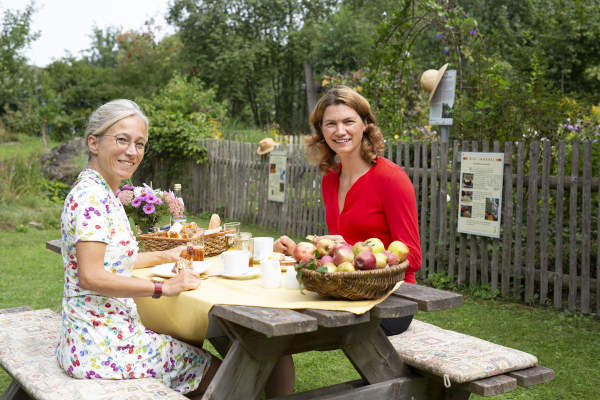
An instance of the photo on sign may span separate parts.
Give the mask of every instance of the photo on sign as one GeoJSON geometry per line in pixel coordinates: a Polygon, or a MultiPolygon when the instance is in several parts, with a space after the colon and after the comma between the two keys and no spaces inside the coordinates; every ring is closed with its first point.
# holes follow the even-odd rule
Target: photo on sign
{"type": "Polygon", "coordinates": [[[471,191],[461,191],[461,201],[464,202],[471,202],[472,200],[473,192],[471,191]]]}
{"type": "Polygon", "coordinates": [[[463,173],[462,176],[462,187],[472,189],[473,187],[473,173],[463,173]]]}
{"type": "Polygon", "coordinates": [[[270,166],[270,173],[272,174],[276,173],[276,165],[275,163],[271,163],[270,166]]]}
{"type": "Polygon", "coordinates": [[[472,206],[468,205],[469,206],[463,205],[464,206],[461,206],[460,214],[461,212],[461,217],[467,218],[471,218],[472,208],[472,206]]]}
{"type": "Polygon", "coordinates": [[[443,103],[442,104],[442,118],[447,118],[452,119],[453,117],[453,108],[451,104],[443,103]]]}
{"type": "Polygon", "coordinates": [[[498,221],[499,198],[486,198],[485,209],[485,219],[491,221],[498,221]]]}
{"type": "Polygon", "coordinates": [[[283,192],[285,188],[285,186],[283,182],[281,183],[280,184],[280,192],[283,192]]]}

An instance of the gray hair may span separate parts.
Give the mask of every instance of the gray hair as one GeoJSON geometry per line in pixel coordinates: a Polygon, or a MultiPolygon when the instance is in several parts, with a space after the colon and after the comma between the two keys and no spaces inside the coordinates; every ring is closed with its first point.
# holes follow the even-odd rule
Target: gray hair
{"type": "Polygon", "coordinates": [[[149,123],[148,119],[141,110],[136,102],[126,99],[116,99],[104,104],[96,109],[89,118],[85,133],[86,138],[91,135],[96,136],[101,136],[113,125],[119,121],[130,116],[138,116],[145,124],[147,130],[149,123]]]}

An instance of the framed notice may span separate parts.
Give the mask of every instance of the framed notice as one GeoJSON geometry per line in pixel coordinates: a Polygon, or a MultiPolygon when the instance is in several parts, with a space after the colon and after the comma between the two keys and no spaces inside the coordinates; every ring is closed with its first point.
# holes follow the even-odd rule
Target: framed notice
{"type": "Polygon", "coordinates": [[[287,155],[285,151],[274,151],[269,154],[269,167],[268,190],[268,201],[284,202],[285,196],[286,169],[287,163],[287,155]]]}
{"type": "Polygon", "coordinates": [[[451,126],[453,123],[453,114],[455,97],[456,77],[456,70],[447,70],[441,80],[439,85],[432,98],[430,104],[429,125],[440,125],[451,126]]]}
{"type": "Polygon", "coordinates": [[[458,220],[457,232],[499,238],[500,231],[502,196],[504,153],[463,152],[461,156],[458,220]]]}

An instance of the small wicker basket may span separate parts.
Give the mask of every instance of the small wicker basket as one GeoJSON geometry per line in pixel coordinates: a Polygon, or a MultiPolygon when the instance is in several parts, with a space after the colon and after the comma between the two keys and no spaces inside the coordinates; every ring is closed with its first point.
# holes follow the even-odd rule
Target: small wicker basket
{"type": "Polygon", "coordinates": [[[389,268],[348,272],[321,273],[314,270],[302,269],[302,283],[305,289],[316,292],[321,295],[336,298],[342,298],[352,300],[371,299],[375,299],[383,296],[387,293],[394,287],[396,283],[404,279],[405,272],[409,264],[407,260],[402,263],[389,268]]]}
{"type": "MultiPolygon", "coordinates": [[[[151,233],[147,234],[142,234],[138,236],[138,240],[143,248],[143,251],[158,251],[170,249],[180,245],[184,245],[191,241],[190,239],[182,239],[170,238],[162,236],[161,233],[151,233]]],[[[220,254],[226,250],[227,244],[224,232],[218,232],[204,235],[204,257],[210,257],[215,256],[220,254]]]]}

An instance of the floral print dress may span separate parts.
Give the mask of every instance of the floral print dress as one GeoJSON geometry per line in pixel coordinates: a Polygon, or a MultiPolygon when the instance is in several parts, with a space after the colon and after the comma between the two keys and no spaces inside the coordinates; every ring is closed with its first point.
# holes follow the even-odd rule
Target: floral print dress
{"type": "Polygon", "coordinates": [[[57,351],[58,362],[68,375],[78,378],[124,379],[150,377],[161,379],[168,386],[184,394],[197,389],[203,375],[210,363],[209,353],[168,336],[156,333],[143,327],[133,298],[111,298],[79,286],[78,267],[75,246],[79,241],[95,241],[107,244],[103,267],[108,271],[117,275],[130,276],[139,249],[123,207],[101,175],[94,170],[88,169],[81,172],[73,188],[65,200],[61,219],[62,251],[64,266],[64,295],[62,303],[62,329],[57,351]]]}

